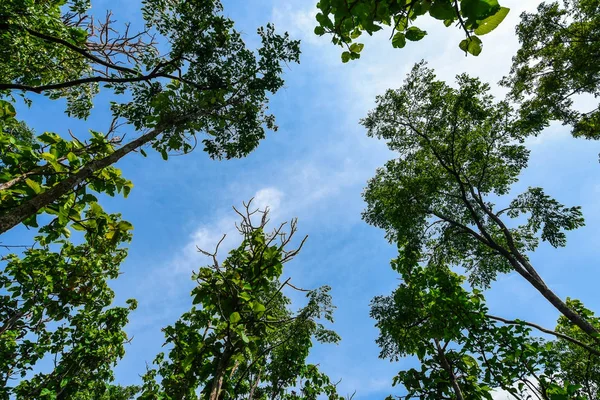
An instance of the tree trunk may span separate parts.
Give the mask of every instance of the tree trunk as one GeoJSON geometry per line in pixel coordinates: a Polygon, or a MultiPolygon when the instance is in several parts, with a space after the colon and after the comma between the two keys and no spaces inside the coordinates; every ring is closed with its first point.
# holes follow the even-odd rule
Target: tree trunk
{"type": "Polygon", "coordinates": [[[95,173],[113,164],[132,151],[149,142],[163,132],[164,128],[158,127],[153,130],[141,136],[137,139],[125,145],[106,157],[101,159],[92,161],[83,167],[76,173],[70,176],[48,190],[38,195],[9,211],[0,217],[0,234],[1,234],[11,229],[53,202],[69,192],[75,187],[89,178],[95,173]]]}
{"type": "Polygon", "coordinates": [[[208,400],[218,400],[221,390],[222,385],[226,372],[228,363],[233,353],[232,349],[227,348],[223,353],[219,360],[215,374],[212,382],[210,395],[208,400]]]}
{"type": "Polygon", "coordinates": [[[434,339],[435,345],[443,367],[449,375],[451,382],[453,388],[456,395],[456,400],[464,400],[461,388],[458,384],[456,376],[451,366],[445,356],[444,351],[440,345],[438,339],[434,339]]]}
{"type": "Polygon", "coordinates": [[[566,317],[573,323],[589,335],[598,343],[598,330],[580,315],[569,307],[549,288],[548,288],[544,282],[533,277],[518,270],[516,271],[523,276],[527,280],[562,314],[566,317]]]}
{"type": "Polygon", "coordinates": [[[252,400],[254,396],[254,393],[257,387],[260,382],[261,374],[262,370],[259,370],[257,377],[250,390],[248,400],[252,400]]]}
{"type": "MultiPolygon", "coordinates": [[[[533,285],[553,306],[578,327],[598,341],[598,336],[599,331],[580,315],[569,307],[551,290],[547,286],[535,269],[529,262],[526,256],[522,254],[516,245],[512,234],[500,217],[487,207],[480,194],[477,194],[470,184],[469,188],[472,195],[475,200],[486,214],[491,218],[502,231],[506,239],[509,248],[504,250],[509,254],[502,254],[508,260],[516,271],[533,285]]],[[[478,221],[476,213],[472,215],[483,234],[485,230],[482,224],[478,221]]],[[[469,206],[468,200],[463,196],[465,203],[469,206]]],[[[498,244],[494,244],[499,248],[502,248],[498,244]]]]}

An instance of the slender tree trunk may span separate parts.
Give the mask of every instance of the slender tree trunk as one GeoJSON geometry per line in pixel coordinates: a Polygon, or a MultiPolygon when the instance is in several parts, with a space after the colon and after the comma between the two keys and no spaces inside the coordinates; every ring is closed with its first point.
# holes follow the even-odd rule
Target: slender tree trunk
{"type": "Polygon", "coordinates": [[[535,287],[555,308],[572,322],[595,340],[598,341],[597,336],[598,330],[579,314],[573,310],[549,288],[546,285],[541,279],[536,279],[530,275],[525,273],[520,269],[516,271],[521,275],[535,287]]]}
{"type": "MultiPolygon", "coordinates": [[[[530,263],[525,255],[523,255],[517,247],[513,235],[498,215],[488,208],[479,192],[476,192],[472,185],[468,184],[472,196],[482,209],[496,224],[502,231],[506,239],[509,248],[504,250],[509,254],[503,254],[515,268],[515,270],[532,284],[553,306],[572,322],[585,332],[597,340],[597,334],[600,332],[579,314],[566,305],[553,291],[549,289],[541,277],[530,263]]],[[[479,221],[478,225],[483,234],[485,230],[479,221]]],[[[469,202],[464,195],[463,198],[468,207],[469,202]]],[[[474,214],[471,215],[478,221],[478,217],[474,214]]]]}
{"type": "Polygon", "coordinates": [[[164,129],[163,127],[158,127],[153,130],[141,136],[137,139],[116,150],[115,152],[104,158],[92,161],[83,167],[76,173],[70,176],[48,190],[38,195],[0,216],[0,234],[1,234],[11,229],[53,202],[69,192],[75,187],[89,178],[95,173],[113,164],[129,153],[152,140],[162,133],[164,129]]]}
{"type": "Polygon", "coordinates": [[[226,372],[229,361],[233,352],[229,347],[223,353],[219,360],[215,374],[212,382],[210,395],[208,400],[218,400],[221,390],[222,385],[226,372]]]}
{"type": "Polygon", "coordinates": [[[434,340],[442,366],[449,376],[451,381],[452,386],[456,395],[456,400],[464,400],[464,396],[463,396],[461,388],[458,384],[456,376],[451,366],[445,356],[444,351],[440,345],[438,339],[434,339],[434,340]]]}
{"type": "Polygon", "coordinates": [[[250,390],[248,400],[252,400],[254,396],[254,393],[260,381],[261,375],[262,370],[259,370],[257,377],[250,390]]]}

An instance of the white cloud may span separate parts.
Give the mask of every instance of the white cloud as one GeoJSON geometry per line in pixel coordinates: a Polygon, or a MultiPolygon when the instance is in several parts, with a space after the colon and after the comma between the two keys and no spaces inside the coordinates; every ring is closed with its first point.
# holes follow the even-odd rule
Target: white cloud
{"type": "Polygon", "coordinates": [[[253,208],[257,208],[262,210],[269,209],[271,217],[277,216],[281,208],[281,203],[284,196],[283,192],[277,189],[272,187],[268,187],[257,191],[252,201],[253,208]]]}
{"type": "MultiPolygon", "coordinates": [[[[225,239],[220,243],[218,252],[221,259],[232,249],[239,243],[239,233],[236,228],[235,224],[240,221],[238,215],[230,208],[225,208],[219,212],[223,213],[212,222],[201,225],[190,235],[189,241],[166,267],[170,271],[176,273],[183,273],[189,276],[193,270],[198,268],[204,262],[206,262],[206,256],[199,252],[199,249],[212,253],[225,234],[225,239]]],[[[268,206],[271,216],[276,216],[281,206],[281,201],[283,197],[283,193],[277,189],[272,187],[267,187],[257,191],[253,197],[251,205],[253,209],[257,208],[263,210],[268,206]]],[[[240,211],[243,205],[234,205],[240,211]]]]}
{"type": "Polygon", "coordinates": [[[315,21],[315,17],[317,13],[317,9],[313,3],[311,8],[302,8],[296,7],[292,4],[287,2],[282,2],[272,9],[272,20],[276,26],[281,27],[288,31],[292,37],[301,39],[305,43],[309,43],[312,45],[322,45],[327,43],[327,40],[323,40],[314,34],[315,21]]]}

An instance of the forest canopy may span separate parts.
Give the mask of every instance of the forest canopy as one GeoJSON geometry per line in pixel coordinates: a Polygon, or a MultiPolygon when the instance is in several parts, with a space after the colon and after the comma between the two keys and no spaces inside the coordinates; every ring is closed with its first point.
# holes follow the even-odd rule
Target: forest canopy
{"type": "Polygon", "coordinates": [[[596,298],[595,243],[600,222],[594,210],[600,114],[600,3],[592,0],[538,1],[534,7],[505,0],[321,0],[308,11],[280,5],[211,0],[146,0],[116,5],[94,0],[6,0],[0,7],[0,399],[32,400],[227,399],[492,399],[591,400],[600,397],[600,320],[596,298]],[[518,43],[501,63],[492,45],[515,34],[518,43]],[[383,83],[388,88],[372,99],[363,95],[383,83]],[[375,39],[386,45],[386,54],[376,54],[375,39]],[[456,44],[448,32],[459,31],[461,38],[456,44]],[[458,63],[449,54],[467,55],[458,63]],[[474,74],[470,65],[487,66],[474,74]]]}

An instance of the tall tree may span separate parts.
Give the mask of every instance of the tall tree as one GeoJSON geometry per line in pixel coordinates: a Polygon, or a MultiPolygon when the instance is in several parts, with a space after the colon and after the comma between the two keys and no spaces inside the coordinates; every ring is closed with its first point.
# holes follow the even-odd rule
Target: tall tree
{"type": "Polygon", "coordinates": [[[199,284],[192,292],[194,306],[173,325],[163,329],[167,343],[171,348],[166,358],[163,352],[156,359],[157,368],[149,370],[144,379],[142,399],[197,399],[199,392],[202,399],[315,399],[322,393],[333,399],[339,399],[334,384],[313,365],[305,363],[314,339],[323,343],[336,343],[340,338],[320,323],[320,318],[332,322],[332,306],[328,287],[305,291],[309,302],[297,312],[289,311],[290,299],[283,293],[284,289],[300,290],[290,283],[290,278],[282,282],[283,265],[297,255],[306,237],[295,250],[288,247],[296,231],[296,220],[292,221],[286,233],[284,223],[272,232],[267,232],[268,210],[251,211],[249,203],[240,214],[242,220],[238,227],[243,242],[220,263],[217,256],[218,246],[214,253],[203,252],[211,258],[211,265],[201,268],[193,277],[199,284]]]}
{"type": "Polygon", "coordinates": [[[346,48],[341,57],[343,62],[359,58],[364,45],[356,41],[364,31],[370,35],[388,26],[391,30],[390,39],[394,48],[404,48],[407,41],[419,41],[426,36],[427,32],[414,25],[415,21],[424,15],[428,15],[442,22],[447,27],[454,24],[464,31],[466,38],[459,43],[460,50],[476,56],[482,52],[482,42],[479,36],[489,33],[501,23],[509,12],[508,8],[500,6],[498,0],[320,0],[317,4],[319,11],[316,16],[319,25],[315,29],[316,35],[332,34],[332,43],[346,48]]]}
{"type": "Polygon", "coordinates": [[[558,120],[573,127],[573,135],[593,139],[600,139],[600,108],[591,101],[587,111],[581,112],[572,104],[576,95],[585,95],[598,97],[600,93],[600,2],[593,0],[565,0],[561,2],[545,2],[539,5],[536,13],[523,13],[516,31],[521,47],[514,58],[510,74],[501,82],[510,88],[512,98],[522,103],[520,111],[525,119],[534,124],[543,123],[549,119],[558,120]]]}
{"type": "MultiPolygon", "coordinates": [[[[99,27],[85,14],[90,2],[75,0],[63,8],[63,1],[35,2],[14,0],[1,3],[0,14],[4,16],[0,30],[4,45],[0,63],[8,72],[0,78],[0,93],[7,95],[19,92],[48,94],[51,98],[66,97],[69,101],[68,112],[78,117],[85,117],[91,105],[91,97],[99,83],[119,94],[128,94],[123,102],[114,101],[111,106],[115,117],[131,125],[143,134],[134,140],[104,149],[110,154],[90,155],[91,160],[55,171],[44,162],[38,166],[30,160],[31,169],[9,171],[2,180],[3,184],[20,181],[34,169],[41,180],[39,193],[22,196],[18,203],[0,213],[0,234],[62,202],[68,194],[102,174],[104,169],[128,154],[149,144],[167,158],[170,151],[191,151],[199,134],[206,135],[202,140],[205,150],[213,159],[243,157],[254,149],[265,135],[265,129],[276,129],[273,116],[267,113],[268,96],[283,86],[282,63],[299,61],[298,42],[276,33],[271,25],[258,30],[262,45],[256,52],[248,49],[230,19],[224,17],[221,2],[214,0],[190,1],[147,0],[143,4],[142,12],[147,29],[139,37],[152,33],[165,40],[159,54],[153,42],[132,46],[137,35],[132,36],[127,32],[113,37],[110,22],[101,23],[99,27]]],[[[18,153],[19,149],[8,149],[12,153],[18,153]]],[[[29,157],[25,153],[15,157],[29,157]]]]}
{"type": "Polygon", "coordinates": [[[561,313],[574,324],[597,341],[598,331],[585,316],[572,309],[547,286],[526,254],[536,249],[541,239],[556,247],[566,245],[566,232],[584,224],[580,207],[566,207],[545,193],[542,188],[531,188],[511,201],[506,201],[505,196],[527,163],[530,154],[523,144],[526,135],[538,133],[521,122],[506,102],[494,102],[487,85],[465,75],[457,76],[458,90],[436,79],[433,71],[421,63],[415,66],[400,89],[388,91],[377,99],[377,106],[362,122],[370,135],[386,139],[389,148],[399,153],[399,158],[388,162],[369,182],[364,196],[368,205],[363,217],[367,222],[385,229],[389,239],[397,243],[404,256],[416,257],[431,265],[457,265],[465,268],[472,284],[488,287],[499,273],[515,272],[524,278],[561,313]],[[496,206],[491,198],[499,198],[505,206],[496,206]]]}

